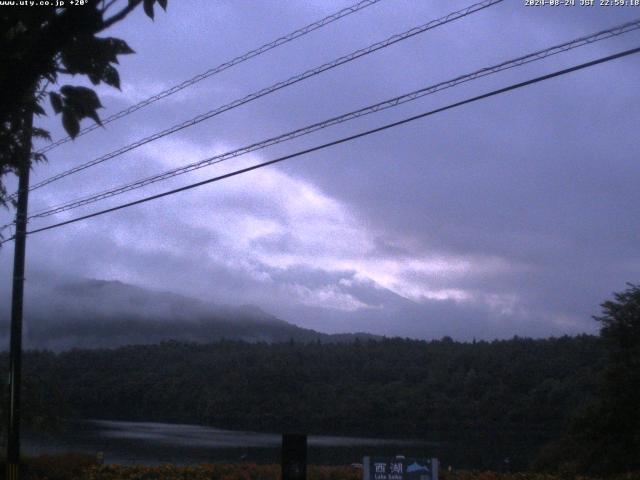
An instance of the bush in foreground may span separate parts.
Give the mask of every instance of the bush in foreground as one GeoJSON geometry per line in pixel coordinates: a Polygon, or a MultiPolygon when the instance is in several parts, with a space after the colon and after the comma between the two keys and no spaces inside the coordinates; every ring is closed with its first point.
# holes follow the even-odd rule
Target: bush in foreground
{"type": "MultiPolygon", "coordinates": [[[[26,462],[27,480],[281,480],[280,465],[234,464],[209,464],[182,467],[173,465],[145,466],[98,465],[94,456],[76,454],[46,455],[30,459],[26,462]]],[[[588,477],[558,474],[477,472],[473,471],[441,471],[440,480],[601,480],[600,477],[588,477]]],[[[307,480],[359,480],[363,477],[361,470],[345,466],[309,466],[307,480]]],[[[640,472],[610,477],[606,480],[640,480],[640,472]]],[[[4,465],[1,465],[0,479],[4,477],[4,465]]]]}
{"type": "MultiPolygon", "coordinates": [[[[280,465],[263,465],[241,464],[239,465],[203,465],[195,467],[178,467],[170,465],[154,467],[145,467],[103,466],[90,468],[80,480],[280,480],[280,465]]],[[[600,480],[595,478],[551,474],[529,473],[519,473],[473,472],[469,471],[451,472],[444,471],[440,476],[440,480],[600,480]]],[[[348,467],[310,466],[308,473],[308,480],[361,480],[363,471],[348,467]]],[[[640,480],[640,473],[634,475],[630,473],[610,478],[609,480],[640,480]]]]}
{"type": "MultiPolygon", "coordinates": [[[[232,464],[207,464],[207,465],[180,467],[172,465],[165,465],[153,467],[110,465],[88,467],[77,480],[281,480],[280,465],[232,464]]],[[[348,467],[338,466],[334,467],[318,466],[309,466],[308,480],[359,480],[361,476],[361,471],[348,467]]]]}

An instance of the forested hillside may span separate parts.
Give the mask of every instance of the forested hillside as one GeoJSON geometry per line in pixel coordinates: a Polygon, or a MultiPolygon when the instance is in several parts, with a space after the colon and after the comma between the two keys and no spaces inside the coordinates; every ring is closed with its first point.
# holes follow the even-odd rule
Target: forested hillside
{"type": "MultiPolygon", "coordinates": [[[[73,348],[112,348],[128,345],[156,344],[168,340],[205,344],[225,339],[230,339],[251,342],[283,342],[292,339],[297,342],[348,342],[358,338],[362,340],[375,339],[376,336],[365,333],[326,334],[286,322],[252,305],[236,306],[220,305],[168,292],[159,292],[116,281],[92,280],[80,280],[75,282],[49,285],[36,285],[36,295],[29,300],[30,310],[25,331],[25,344],[28,348],[61,351],[73,348]]],[[[9,310],[0,305],[0,345],[9,345],[9,310]]]]}
{"type": "MultiPolygon", "coordinates": [[[[596,378],[604,360],[599,338],[590,336],[537,340],[515,338],[507,341],[460,343],[447,339],[429,342],[397,339],[339,344],[301,343],[259,344],[226,341],[205,345],[168,342],[157,345],[133,346],[109,350],[74,350],[62,353],[30,352],[24,360],[28,383],[41,385],[30,394],[50,396],[46,391],[58,391],[76,417],[197,423],[229,428],[277,431],[300,430],[312,433],[355,434],[394,437],[448,437],[484,432],[500,435],[516,434],[533,438],[554,437],[561,432],[570,414],[587,402],[595,390],[596,378]]],[[[31,404],[42,405],[49,400],[30,399],[31,404]]]]}

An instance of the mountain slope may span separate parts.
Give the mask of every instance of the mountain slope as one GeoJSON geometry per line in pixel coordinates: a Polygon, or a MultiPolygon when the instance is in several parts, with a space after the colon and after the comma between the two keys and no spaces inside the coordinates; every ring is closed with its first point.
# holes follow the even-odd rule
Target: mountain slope
{"type": "MultiPolygon", "coordinates": [[[[351,341],[357,338],[371,338],[366,334],[350,334],[330,335],[299,327],[279,319],[254,306],[222,306],[167,292],[156,292],[117,281],[84,280],[64,283],[51,288],[49,292],[42,292],[28,303],[25,315],[25,348],[61,350],[78,347],[85,348],[103,348],[137,344],[152,344],[168,340],[207,343],[224,338],[254,342],[280,342],[292,340],[300,342],[338,342],[351,341]]],[[[0,329],[0,337],[7,338],[9,329],[8,315],[4,314],[0,329]]]]}

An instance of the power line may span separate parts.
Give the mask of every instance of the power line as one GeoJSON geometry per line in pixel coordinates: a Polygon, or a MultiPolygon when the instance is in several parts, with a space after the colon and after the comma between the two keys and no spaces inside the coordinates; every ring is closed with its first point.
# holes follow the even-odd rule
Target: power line
{"type": "MultiPolygon", "coordinates": [[[[245,53],[165,90],[125,109],[111,115],[101,121],[102,125],[108,124],[156,102],[195,84],[203,80],[241,63],[301,37],[351,14],[357,12],[377,3],[382,0],[364,0],[357,3],[305,26],[288,34],[245,53]]],[[[66,136],[38,150],[38,153],[44,153],[72,140],[71,136],[66,136]]],[[[101,125],[94,123],[82,129],[78,134],[76,138],[99,128],[101,125]]]]}
{"type": "Polygon", "coordinates": [[[196,162],[139,180],[34,213],[29,218],[41,218],[76,208],[183,174],[218,163],[326,128],[370,114],[394,107],[466,82],[546,58],[553,55],[632,31],[640,28],[640,19],[585,36],[485,68],[381,102],[360,109],[310,125],[255,143],[196,162]]]}
{"type": "Polygon", "coordinates": [[[30,190],[35,190],[65,177],[116,157],[141,146],[194,125],[237,107],[255,100],[279,90],[354,60],[442,25],[446,24],[502,2],[504,0],[485,0],[420,26],[412,28],[400,34],[394,35],[384,40],[358,50],[315,68],[311,69],[282,81],[221,106],[157,133],[144,138],[83,164],[51,177],[33,185],[30,190]]]}
{"type": "MultiPolygon", "coordinates": [[[[640,52],[640,47],[632,49],[584,63],[499,89],[436,109],[379,127],[317,146],[225,174],[178,188],[106,209],[86,215],[44,227],[28,231],[28,235],[56,228],[119,210],[174,194],[245,173],[290,159],[327,148],[412,122],[425,117],[504,93],[590,67],[640,52]]],[[[13,237],[2,242],[4,243],[13,239],[13,237]]]]}

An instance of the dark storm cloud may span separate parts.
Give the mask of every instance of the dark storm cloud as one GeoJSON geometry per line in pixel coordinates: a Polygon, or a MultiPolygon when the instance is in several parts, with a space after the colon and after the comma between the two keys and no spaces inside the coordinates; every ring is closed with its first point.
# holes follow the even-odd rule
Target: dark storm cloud
{"type": "MultiPolygon", "coordinates": [[[[631,57],[477,103],[234,180],[33,237],[29,241],[28,277],[56,284],[51,272],[125,282],[190,295],[215,303],[252,303],[295,323],[325,331],[358,330],[423,337],[491,338],[518,335],[544,336],[595,330],[590,315],[597,313],[599,303],[640,275],[639,218],[633,206],[640,203],[637,126],[640,122],[637,87],[640,77],[637,58],[631,57]]],[[[510,1],[437,29],[244,106],[33,194],[34,210],[212,155],[620,23],[638,16],[633,8],[527,8],[519,1],[510,1]]],[[[49,164],[34,171],[35,181],[310,68],[471,3],[467,2],[384,2],[226,72],[51,153],[49,164]]],[[[141,13],[112,32],[126,38],[139,54],[122,60],[123,94],[101,90],[108,114],[348,4],[344,2],[177,3],[151,26],[141,13]]],[[[401,107],[262,151],[240,164],[269,159],[636,45],[640,37],[637,31],[434,95],[401,107]]],[[[230,167],[218,166],[157,186],[153,192],[211,176],[230,167]]],[[[2,293],[8,299],[10,248],[0,250],[4,275],[2,293]]],[[[57,118],[49,119],[55,136],[60,133],[57,118]]],[[[131,193],[104,205],[138,197],[131,193]]]]}

